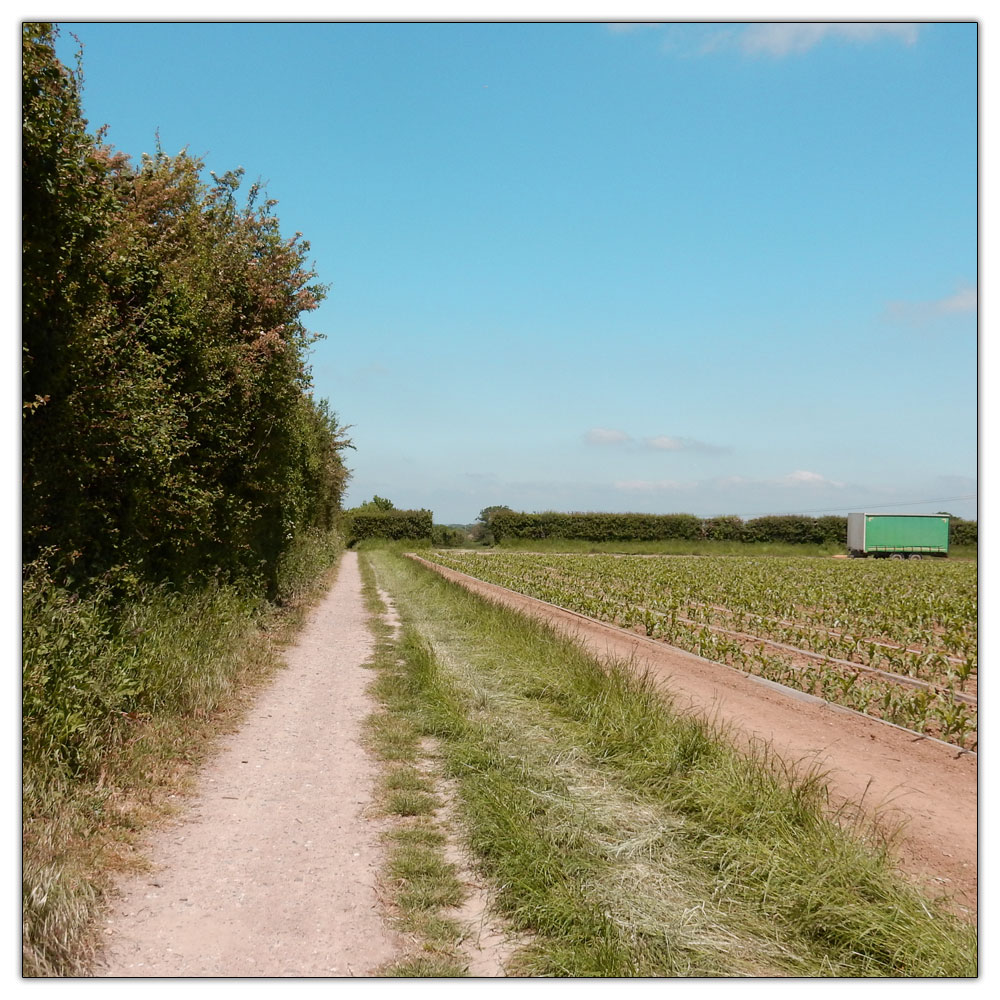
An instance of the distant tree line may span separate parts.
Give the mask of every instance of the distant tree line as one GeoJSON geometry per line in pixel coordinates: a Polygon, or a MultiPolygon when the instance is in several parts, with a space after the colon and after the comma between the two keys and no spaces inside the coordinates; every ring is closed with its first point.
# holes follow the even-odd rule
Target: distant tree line
{"type": "Polygon", "coordinates": [[[341,452],[351,444],[327,402],[313,399],[307,355],[312,339],[300,316],[316,308],[326,292],[307,262],[308,242],[282,236],[273,206],[255,183],[240,201],[241,169],[203,182],[204,164],[184,152],[170,157],[158,149],[135,164],[88,132],[81,111],[79,74],[56,59],[52,25],[24,24],[22,37],[23,433],[23,559],[57,569],[78,584],[98,580],[128,587],[131,582],[216,578],[259,581],[273,597],[283,556],[310,533],[335,527],[348,474],[341,452]]]}
{"type": "MultiPolygon", "coordinates": [[[[753,542],[778,542],[798,544],[847,544],[847,516],[774,515],[745,520],[735,515],[702,518],[689,514],[516,512],[507,507],[495,506],[481,512],[479,538],[488,545],[508,539],[535,539],[558,538],[604,542],[627,541],[655,541],[672,539],[753,542]]],[[[975,545],[977,541],[977,522],[952,517],[950,545],[975,545]]]]}

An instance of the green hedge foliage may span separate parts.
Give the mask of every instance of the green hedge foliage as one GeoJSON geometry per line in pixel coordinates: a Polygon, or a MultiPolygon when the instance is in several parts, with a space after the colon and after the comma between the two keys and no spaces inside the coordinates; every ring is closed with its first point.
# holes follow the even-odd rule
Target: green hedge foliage
{"type": "Polygon", "coordinates": [[[668,538],[690,539],[699,537],[701,519],[689,514],[656,515],[648,514],[569,513],[549,512],[533,514],[501,510],[492,515],[489,525],[496,541],[512,538],[546,539],[550,538],[580,539],[593,541],[658,540],[668,538]]]}
{"type": "Polygon", "coordinates": [[[430,540],[433,533],[433,513],[428,510],[393,510],[384,511],[356,510],[347,512],[344,517],[344,532],[349,544],[370,539],[405,540],[430,540]]]}
{"type": "Polygon", "coordinates": [[[146,582],[222,579],[254,581],[276,596],[282,560],[309,531],[327,532],[335,525],[348,475],[339,452],[350,444],[327,404],[313,400],[307,356],[313,337],[300,321],[326,294],[307,262],[308,242],[283,236],[272,206],[255,184],[240,201],[241,170],[203,181],[203,163],[189,155],[144,154],[138,165],[89,134],[80,107],[79,77],[56,59],[52,25],[24,24],[22,37],[23,433],[22,519],[25,563],[43,559],[76,587],[113,581],[130,589],[146,582]]]}
{"type": "Polygon", "coordinates": [[[966,520],[953,517],[950,522],[950,530],[949,545],[954,546],[958,545],[971,546],[978,546],[978,522],[973,520],[966,520]]]}
{"type": "MultiPolygon", "coordinates": [[[[690,514],[588,513],[526,513],[501,509],[490,515],[489,528],[495,540],[563,538],[602,542],[627,541],[655,541],[672,539],[846,545],[848,519],[844,516],[825,516],[816,518],[802,515],[774,515],[745,520],[733,515],[702,519],[690,514]]],[[[977,522],[953,518],[951,522],[951,544],[977,544],[977,522]]]]}
{"type": "Polygon", "coordinates": [[[449,526],[434,524],[432,533],[431,542],[434,547],[455,548],[468,546],[472,540],[468,532],[463,529],[455,528],[449,526]]]}

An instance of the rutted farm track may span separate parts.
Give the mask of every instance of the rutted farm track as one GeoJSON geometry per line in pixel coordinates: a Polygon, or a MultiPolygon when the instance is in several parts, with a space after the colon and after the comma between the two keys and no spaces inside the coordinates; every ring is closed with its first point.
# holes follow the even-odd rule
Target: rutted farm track
{"type": "Polygon", "coordinates": [[[785,763],[805,768],[817,765],[826,773],[832,808],[860,803],[867,815],[877,815],[887,826],[899,826],[898,854],[901,868],[930,892],[952,897],[956,910],[974,919],[977,903],[977,757],[971,753],[744,673],[624,629],[612,626],[413,556],[437,572],[479,594],[555,626],[602,658],[631,661],[637,670],[648,672],[680,708],[712,718],[738,744],[768,742],[785,763]]]}

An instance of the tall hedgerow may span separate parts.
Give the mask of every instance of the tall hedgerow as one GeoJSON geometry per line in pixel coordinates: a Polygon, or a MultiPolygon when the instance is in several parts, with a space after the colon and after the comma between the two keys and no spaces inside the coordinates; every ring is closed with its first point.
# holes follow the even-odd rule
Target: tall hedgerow
{"type": "Polygon", "coordinates": [[[272,201],[254,184],[240,201],[241,169],[203,181],[204,164],[185,152],[171,157],[159,149],[136,164],[88,134],[80,108],[79,75],[61,65],[54,53],[54,29],[49,25],[25,25],[23,35],[24,439],[23,529],[26,562],[42,556],[82,581],[111,576],[118,582],[253,577],[275,595],[279,560],[305,531],[332,527],[348,476],[340,454],[349,444],[334,413],[311,397],[307,353],[312,339],[301,316],[317,307],[326,291],[307,262],[308,242],[282,236],[272,201]]]}
{"type": "Polygon", "coordinates": [[[198,158],[156,151],[134,163],[89,133],[80,109],[81,72],[63,66],[55,54],[56,29],[50,24],[24,24],[22,36],[23,435],[22,442],[23,590],[22,594],[23,974],[30,976],[86,975],[100,939],[95,923],[120,839],[156,812],[151,803],[180,780],[219,718],[275,665],[269,637],[278,623],[292,620],[268,603],[291,605],[312,591],[340,549],[341,500],[348,474],[341,455],[351,442],[326,402],[313,399],[307,357],[312,337],[301,320],[324,297],[300,235],[284,238],[273,207],[256,185],[240,196],[241,170],[207,178],[198,158]]]}

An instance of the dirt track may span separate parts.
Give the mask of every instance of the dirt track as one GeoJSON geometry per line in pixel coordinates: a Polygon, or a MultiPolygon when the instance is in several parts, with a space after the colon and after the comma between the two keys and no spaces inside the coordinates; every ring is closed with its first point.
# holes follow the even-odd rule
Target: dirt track
{"type": "Polygon", "coordinates": [[[901,868],[934,894],[952,897],[957,911],[974,918],[977,906],[977,756],[829,704],[619,628],[603,624],[412,556],[415,560],[483,596],[556,626],[602,658],[633,660],[638,670],[645,670],[672,695],[677,707],[710,717],[729,728],[737,741],[766,740],[786,762],[820,766],[827,774],[833,804],[862,801],[867,812],[876,811],[890,823],[904,823],[898,853],[901,868]]]}
{"type": "Polygon", "coordinates": [[[200,791],[178,821],[155,836],[147,849],[155,869],[124,884],[120,901],[106,925],[107,949],[98,975],[110,977],[202,977],[365,976],[399,955],[399,943],[384,922],[376,889],[381,857],[378,839],[383,822],[367,817],[376,769],[361,744],[361,725],[372,706],[364,690],[372,675],[361,666],[374,648],[362,599],[356,553],[346,553],[334,586],[312,614],[296,645],[286,652],[287,669],[262,693],[239,733],[225,739],[220,753],[201,774],[200,791]]]}
{"type": "MultiPolygon", "coordinates": [[[[366,976],[401,955],[402,943],[387,926],[378,892],[381,822],[369,810],[377,767],[361,745],[361,723],[372,707],[364,690],[371,676],[362,666],[372,652],[355,553],[346,553],[335,586],[313,612],[296,645],[286,652],[288,667],[260,697],[239,733],[224,739],[220,754],[202,771],[199,793],[176,822],[155,835],[147,847],[155,868],[128,881],[106,925],[107,948],[96,975],[108,977],[209,977],[366,976]]],[[[900,853],[903,868],[933,890],[947,892],[971,916],[976,910],[976,757],[752,679],[729,668],[440,567],[431,567],[477,592],[558,626],[601,657],[631,658],[670,690],[679,706],[713,716],[730,727],[736,739],[767,739],[786,760],[827,768],[833,796],[858,801],[908,822],[900,853]]],[[[488,955],[491,965],[469,964],[474,975],[502,975],[500,960],[488,955]]]]}

